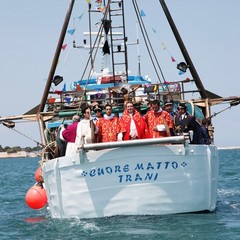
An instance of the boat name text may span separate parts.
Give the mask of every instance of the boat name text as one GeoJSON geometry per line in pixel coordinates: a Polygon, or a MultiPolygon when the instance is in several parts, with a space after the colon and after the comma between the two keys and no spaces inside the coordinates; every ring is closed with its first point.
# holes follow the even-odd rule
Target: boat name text
{"type": "Polygon", "coordinates": [[[137,164],[132,166],[129,164],[122,165],[105,166],[107,167],[97,168],[95,167],[88,170],[82,170],[82,176],[87,177],[91,177],[91,178],[99,176],[110,175],[117,175],[119,184],[120,183],[127,182],[133,182],[152,181],[156,181],[160,175],[158,170],[175,170],[181,167],[182,168],[186,168],[187,164],[188,163],[184,162],[179,163],[175,161],[168,161],[164,162],[157,162],[153,164],[153,163],[149,162],[145,164],[141,163],[137,163],[137,164]]]}

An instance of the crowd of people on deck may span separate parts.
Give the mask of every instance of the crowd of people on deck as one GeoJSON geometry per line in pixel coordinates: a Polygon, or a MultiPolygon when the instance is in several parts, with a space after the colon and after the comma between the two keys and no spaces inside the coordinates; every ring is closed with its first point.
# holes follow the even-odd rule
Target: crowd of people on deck
{"type": "Polygon", "coordinates": [[[82,108],[82,120],[78,115],[74,115],[72,119],[72,124],[60,126],[58,133],[57,142],[59,148],[65,148],[58,151],[58,156],[69,156],[75,154],[81,145],[87,143],[95,143],[121,141],[151,138],[159,138],[180,135],[184,133],[190,133],[190,143],[195,144],[211,144],[211,139],[208,132],[208,126],[211,122],[206,118],[202,119],[202,124],[199,123],[193,115],[189,114],[186,103],[179,103],[176,111],[173,110],[174,101],[167,99],[162,107],[159,100],[154,100],[150,102],[148,110],[144,116],[136,109],[131,101],[126,102],[124,111],[120,117],[113,113],[113,109],[111,104],[106,104],[103,108],[97,104],[92,109],[89,107],[82,108]],[[94,117],[91,116],[91,110],[94,112],[94,117]]]}

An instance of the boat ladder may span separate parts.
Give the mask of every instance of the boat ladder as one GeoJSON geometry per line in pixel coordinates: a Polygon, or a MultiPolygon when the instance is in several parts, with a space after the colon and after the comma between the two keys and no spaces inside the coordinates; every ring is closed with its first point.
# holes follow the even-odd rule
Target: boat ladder
{"type": "Polygon", "coordinates": [[[113,80],[114,79],[116,74],[121,72],[123,82],[127,82],[128,76],[128,71],[127,50],[127,39],[125,31],[124,7],[124,5],[123,0],[111,0],[111,2],[109,10],[109,18],[111,26],[110,29],[110,36],[112,56],[113,80]],[[114,35],[113,30],[122,30],[123,32],[122,36],[114,35]]]}

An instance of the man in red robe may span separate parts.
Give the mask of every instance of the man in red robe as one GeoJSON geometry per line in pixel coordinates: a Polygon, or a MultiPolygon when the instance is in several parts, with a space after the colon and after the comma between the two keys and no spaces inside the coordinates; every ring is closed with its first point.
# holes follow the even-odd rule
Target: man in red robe
{"type": "Polygon", "coordinates": [[[127,102],[126,104],[126,108],[123,113],[122,116],[119,121],[120,125],[120,132],[122,132],[123,136],[123,140],[127,140],[142,139],[149,137],[149,133],[147,125],[144,119],[141,115],[134,107],[132,102],[127,102]]]}
{"type": "Polygon", "coordinates": [[[105,106],[105,110],[106,114],[104,114],[104,116],[98,120],[96,124],[98,131],[98,142],[107,142],[116,141],[118,140],[119,126],[119,120],[112,112],[112,107],[109,103],[105,106]]]}
{"type": "Polygon", "coordinates": [[[62,135],[63,139],[67,142],[67,146],[65,155],[68,156],[70,156],[75,148],[75,142],[77,134],[77,128],[80,121],[80,117],[78,115],[74,115],[72,119],[73,123],[66,128],[66,129],[62,131],[62,135]]]}
{"type": "Polygon", "coordinates": [[[74,115],[72,119],[72,122],[74,122],[70,125],[64,130],[63,129],[62,135],[65,141],[69,142],[74,143],[76,138],[77,132],[77,128],[78,124],[80,121],[80,117],[78,115],[74,115]]]}
{"type": "Polygon", "coordinates": [[[160,103],[158,100],[154,100],[151,105],[152,109],[153,110],[148,111],[145,117],[146,122],[149,128],[149,133],[151,138],[159,138],[164,137],[171,136],[173,131],[173,122],[169,113],[165,111],[160,107],[160,103]]]}

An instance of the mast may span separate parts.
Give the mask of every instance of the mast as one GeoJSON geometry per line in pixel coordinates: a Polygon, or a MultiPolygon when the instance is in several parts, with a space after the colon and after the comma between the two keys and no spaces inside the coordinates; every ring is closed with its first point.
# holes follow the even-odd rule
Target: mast
{"type": "Polygon", "coordinates": [[[42,143],[44,145],[46,145],[46,140],[44,135],[44,131],[45,127],[43,116],[39,113],[43,112],[48,96],[52,81],[53,77],[54,76],[58,61],[62,47],[65,36],[67,29],[68,25],[71,15],[75,0],[70,0],[69,6],[65,18],[62,28],[60,36],[58,42],[54,57],[52,63],[49,73],[47,81],[45,87],[40,104],[38,110],[37,115],[38,123],[40,131],[42,143]]]}
{"type": "Polygon", "coordinates": [[[48,95],[51,85],[53,77],[54,76],[58,61],[61,51],[62,45],[64,40],[68,25],[71,15],[75,0],[71,0],[69,6],[68,10],[65,17],[64,24],[63,24],[61,32],[58,43],[55,53],[52,63],[51,69],[50,69],[47,81],[45,87],[40,105],[38,110],[38,114],[41,112],[43,112],[44,108],[48,95]]]}
{"type": "Polygon", "coordinates": [[[201,97],[205,99],[208,98],[207,92],[206,91],[198,74],[189,55],[187,50],[176,27],[176,26],[166,5],[164,0],[159,0],[160,3],[168,21],[171,28],[178,44],[185,60],[187,64],[195,82],[198,89],[201,97]]]}

